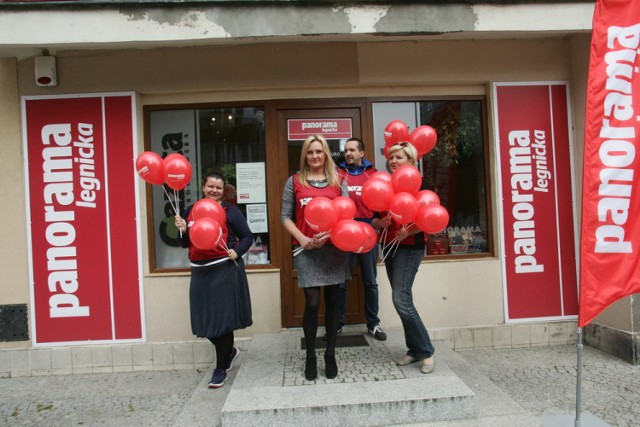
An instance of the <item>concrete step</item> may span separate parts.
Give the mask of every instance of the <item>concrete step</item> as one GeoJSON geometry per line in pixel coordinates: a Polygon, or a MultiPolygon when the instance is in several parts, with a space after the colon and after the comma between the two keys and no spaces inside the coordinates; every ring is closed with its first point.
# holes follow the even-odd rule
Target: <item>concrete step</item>
{"type": "Polygon", "coordinates": [[[395,425],[470,419],[476,417],[475,393],[436,355],[436,367],[433,373],[425,375],[420,372],[419,363],[397,368],[394,361],[406,352],[402,340],[397,336],[382,343],[366,335],[366,346],[340,347],[336,349],[339,372],[338,378],[330,380],[324,377],[323,350],[317,350],[319,377],[316,381],[306,381],[303,376],[305,353],[301,348],[302,331],[288,330],[280,333],[259,335],[254,337],[223,407],[221,417],[223,425],[302,425],[306,426],[359,425],[395,425]]]}

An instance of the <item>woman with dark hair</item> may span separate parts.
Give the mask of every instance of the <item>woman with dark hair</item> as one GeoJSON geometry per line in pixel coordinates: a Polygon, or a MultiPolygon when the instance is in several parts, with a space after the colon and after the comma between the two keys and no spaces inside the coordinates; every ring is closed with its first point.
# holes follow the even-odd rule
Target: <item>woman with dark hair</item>
{"type": "Polygon", "coordinates": [[[338,305],[339,285],[350,277],[346,253],[333,246],[328,236],[318,237],[316,232],[305,222],[305,207],[313,197],[323,196],[332,199],[341,196],[348,196],[346,184],[338,174],[326,140],[320,134],[307,137],[302,146],[299,171],[287,180],[284,190],[281,213],[281,218],[284,228],[292,235],[294,247],[303,249],[294,257],[294,267],[298,272],[298,286],[303,289],[305,297],[305,308],[303,318],[303,329],[306,348],[305,378],[310,381],[317,379],[317,365],[315,349],[315,343],[318,326],[318,311],[320,306],[321,290],[324,289],[325,321],[327,344],[324,356],[326,377],[330,379],[337,376],[338,371],[335,353],[338,325],[338,305]]]}
{"type": "Polygon", "coordinates": [[[222,200],[225,184],[223,176],[217,173],[210,173],[205,177],[202,190],[205,197],[220,203],[226,214],[225,224],[220,224],[222,229],[221,241],[226,242],[226,248],[221,244],[210,250],[200,249],[191,243],[189,236],[189,228],[194,220],[191,214],[193,205],[187,207],[182,216],[176,215],[175,224],[181,234],[177,241],[183,248],[189,248],[189,257],[191,269],[191,278],[189,295],[192,331],[195,336],[207,338],[215,347],[216,365],[208,388],[218,388],[224,385],[227,374],[240,352],[234,345],[234,331],[252,326],[252,312],[247,278],[242,257],[253,243],[253,236],[246,220],[238,208],[222,200]]]}

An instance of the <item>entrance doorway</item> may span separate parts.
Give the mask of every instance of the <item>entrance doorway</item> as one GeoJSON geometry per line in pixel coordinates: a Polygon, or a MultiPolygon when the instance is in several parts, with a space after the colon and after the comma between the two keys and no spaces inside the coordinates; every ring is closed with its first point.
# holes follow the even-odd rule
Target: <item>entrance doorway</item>
{"type": "MultiPolygon", "coordinates": [[[[282,157],[279,163],[279,180],[282,189],[288,177],[299,170],[302,143],[309,135],[318,134],[323,135],[329,143],[334,161],[338,164],[343,161],[342,151],[346,140],[351,137],[362,138],[362,120],[364,105],[353,107],[328,107],[308,109],[283,108],[277,110],[279,149],[282,157]]],[[[282,232],[282,255],[281,286],[283,327],[301,327],[304,310],[304,292],[298,288],[297,272],[293,267],[291,236],[286,232],[282,232]]],[[[345,312],[345,323],[364,323],[364,292],[359,270],[356,266],[352,273],[352,279],[348,288],[345,312]]],[[[324,308],[320,313],[320,323],[324,323],[324,308]]],[[[369,148],[373,150],[373,142],[369,148]]]]}

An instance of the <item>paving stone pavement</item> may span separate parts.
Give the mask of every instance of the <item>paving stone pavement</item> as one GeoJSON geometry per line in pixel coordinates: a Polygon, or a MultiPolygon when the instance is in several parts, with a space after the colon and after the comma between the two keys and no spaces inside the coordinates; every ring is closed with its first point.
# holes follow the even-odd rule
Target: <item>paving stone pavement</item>
{"type": "MultiPolygon", "coordinates": [[[[538,416],[575,415],[576,407],[576,388],[577,352],[575,344],[556,346],[519,349],[460,351],[459,354],[526,410],[538,416]]],[[[583,412],[589,412],[610,425],[624,427],[640,426],[640,368],[599,350],[585,345],[583,349],[583,362],[581,392],[581,407],[583,412]]]]}
{"type": "Polygon", "coordinates": [[[73,425],[172,425],[202,379],[204,372],[196,370],[175,370],[122,373],[55,376],[24,377],[0,379],[0,425],[68,426],[73,425]]]}
{"type": "MultiPolygon", "coordinates": [[[[0,378],[0,425],[20,426],[25,425],[67,426],[76,425],[129,426],[170,426],[221,425],[220,412],[244,357],[242,353],[223,389],[213,390],[207,388],[210,371],[195,370],[155,371],[125,373],[0,378]]],[[[557,346],[519,349],[459,351],[459,355],[495,384],[522,407],[536,416],[575,415],[576,351],[574,344],[557,346]]],[[[634,366],[591,347],[585,346],[582,385],[582,409],[591,413],[612,426],[640,426],[640,366],[634,366]]]]}
{"type": "MultiPolygon", "coordinates": [[[[307,381],[300,373],[304,371],[306,356],[306,350],[300,350],[300,336],[291,334],[287,344],[287,356],[285,363],[283,386],[291,386],[340,383],[350,383],[372,381],[381,381],[401,379],[405,378],[403,372],[394,362],[392,356],[383,343],[367,335],[365,337],[368,346],[354,347],[336,348],[336,357],[339,362],[339,373],[335,379],[328,379],[321,374],[315,381],[307,381]]],[[[316,349],[319,372],[324,372],[325,368],[324,359],[324,349],[316,349]]]]}

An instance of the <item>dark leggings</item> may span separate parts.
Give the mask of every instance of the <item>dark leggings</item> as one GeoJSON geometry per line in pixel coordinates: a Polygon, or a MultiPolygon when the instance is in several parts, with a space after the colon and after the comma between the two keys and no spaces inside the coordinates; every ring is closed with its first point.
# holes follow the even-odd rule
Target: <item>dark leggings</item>
{"type": "Polygon", "coordinates": [[[338,322],[338,306],[339,284],[327,286],[304,288],[305,302],[305,308],[303,318],[303,327],[307,357],[311,358],[315,357],[315,343],[318,326],[318,315],[320,304],[320,299],[321,289],[324,289],[325,315],[325,325],[327,337],[327,345],[325,355],[331,356],[335,355],[335,348],[337,336],[338,322]]]}
{"type": "Polygon", "coordinates": [[[235,333],[231,332],[224,335],[218,337],[212,338],[208,338],[210,342],[214,345],[216,354],[216,369],[226,369],[229,357],[233,348],[234,340],[234,334],[235,333]]]}

